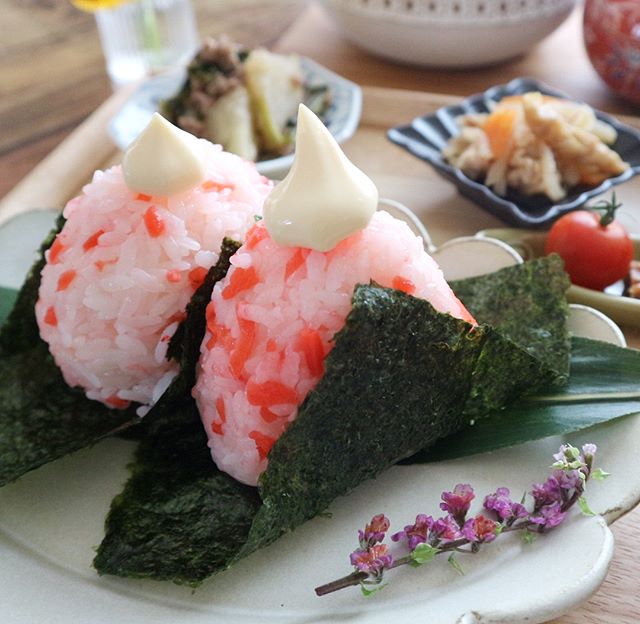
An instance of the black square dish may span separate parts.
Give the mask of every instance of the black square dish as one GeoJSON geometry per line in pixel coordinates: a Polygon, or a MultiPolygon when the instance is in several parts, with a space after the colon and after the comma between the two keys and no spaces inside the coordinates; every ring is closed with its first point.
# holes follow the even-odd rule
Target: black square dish
{"type": "Polygon", "coordinates": [[[469,97],[457,105],[441,108],[433,114],[416,118],[410,124],[393,128],[388,131],[388,138],[414,155],[432,165],[440,175],[454,183],[460,193],[504,221],[516,226],[535,227],[548,226],[562,214],[578,208],[590,199],[605,192],[614,185],[627,181],[640,171],[640,132],[604,113],[594,110],[596,117],[614,127],[618,134],[616,142],[611,146],[631,167],[619,175],[607,179],[595,187],[574,187],[565,198],[556,203],[544,195],[526,196],[509,190],[506,197],[500,196],[483,183],[470,178],[459,169],[446,162],[442,154],[442,150],[451,137],[459,133],[456,118],[464,114],[489,112],[491,104],[505,97],[535,91],[548,95],[571,100],[567,95],[531,78],[517,78],[505,85],[494,86],[483,93],[469,97]]]}

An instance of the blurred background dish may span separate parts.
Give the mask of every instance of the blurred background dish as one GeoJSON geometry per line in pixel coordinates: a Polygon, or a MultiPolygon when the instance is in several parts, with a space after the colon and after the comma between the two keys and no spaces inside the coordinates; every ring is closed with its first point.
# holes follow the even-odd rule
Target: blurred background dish
{"type": "Polygon", "coordinates": [[[325,6],[350,40],[373,54],[406,63],[434,67],[461,68],[497,63],[521,54],[555,30],[570,15],[576,0],[322,0],[325,6]]]}
{"type": "Polygon", "coordinates": [[[584,40],[589,59],[599,75],[610,88],[619,95],[636,103],[640,103],[640,0],[586,0],[584,11],[584,40]]]}
{"type": "MultiPolygon", "coordinates": [[[[135,139],[159,107],[161,101],[174,95],[183,85],[186,73],[182,70],[152,77],[141,85],[131,96],[109,123],[109,133],[115,144],[123,151],[135,139]]],[[[309,59],[302,56],[301,61],[306,83],[310,85],[327,85],[330,95],[330,103],[322,118],[325,124],[339,143],[348,139],[355,131],[360,120],[362,105],[362,93],[359,86],[309,59]]],[[[287,172],[293,160],[293,152],[283,156],[257,161],[257,167],[262,174],[274,178],[279,178],[287,172]]]]}

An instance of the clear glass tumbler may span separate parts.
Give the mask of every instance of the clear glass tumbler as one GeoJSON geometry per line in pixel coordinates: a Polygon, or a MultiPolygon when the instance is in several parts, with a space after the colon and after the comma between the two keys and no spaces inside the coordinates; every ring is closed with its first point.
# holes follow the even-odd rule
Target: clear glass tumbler
{"type": "Polygon", "coordinates": [[[100,9],[95,13],[98,30],[106,62],[107,72],[115,88],[144,77],[186,64],[198,49],[198,37],[195,18],[190,0],[132,0],[108,9],[100,9]]]}

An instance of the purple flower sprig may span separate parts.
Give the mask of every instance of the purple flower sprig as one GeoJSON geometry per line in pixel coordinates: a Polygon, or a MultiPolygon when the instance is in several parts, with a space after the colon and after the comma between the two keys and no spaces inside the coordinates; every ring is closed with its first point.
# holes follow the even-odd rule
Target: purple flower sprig
{"type": "Polygon", "coordinates": [[[534,484],[530,493],[533,501],[531,509],[525,507],[526,494],[520,502],[512,500],[508,487],[501,487],[484,498],[481,512],[470,516],[471,504],[476,494],[470,484],[457,484],[452,492],[442,492],[440,508],[446,514],[438,518],[418,513],[414,523],[391,535],[391,540],[404,546],[406,553],[399,557],[392,554],[388,544],[384,543],[391,522],[382,514],[375,515],[364,529],[358,531],[359,547],[350,554],[350,561],[355,570],[342,578],[316,588],[316,595],[321,596],[347,587],[359,585],[366,596],[381,588],[385,572],[403,565],[419,566],[431,561],[438,555],[449,553],[448,562],[461,574],[462,568],[455,557],[457,553],[472,554],[478,552],[482,546],[493,541],[502,533],[521,531],[526,542],[531,542],[537,535],[558,527],[566,518],[570,509],[577,503],[584,514],[593,515],[584,497],[586,483],[590,478],[603,479],[609,474],[600,469],[592,469],[596,450],[595,444],[586,444],[579,449],[566,443],[554,456],[553,471],[544,483],[534,484]]]}

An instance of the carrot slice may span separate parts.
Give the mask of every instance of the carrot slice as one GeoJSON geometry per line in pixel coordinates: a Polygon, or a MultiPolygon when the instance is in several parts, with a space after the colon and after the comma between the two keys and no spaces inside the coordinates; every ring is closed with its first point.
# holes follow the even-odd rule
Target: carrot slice
{"type": "Polygon", "coordinates": [[[296,342],[296,346],[304,355],[308,367],[311,374],[317,377],[321,376],[324,371],[324,359],[325,355],[324,346],[320,335],[317,330],[310,328],[305,328],[299,334],[296,342]]]}
{"type": "Polygon", "coordinates": [[[235,185],[231,183],[220,182],[213,180],[208,180],[203,182],[201,186],[204,191],[215,191],[219,192],[223,190],[228,189],[233,190],[235,187],[235,185]]]}
{"type": "Polygon", "coordinates": [[[175,270],[171,270],[167,271],[166,276],[167,281],[171,283],[177,283],[181,281],[181,273],[179,270],[173,269],[175,270]]]}
{"type": "Polygon", "coordinates": [[[143,218],[145,226],[149,234],[153,238],[158,237],[164,233],[166,227],[164,221],[154,206],[150,206],[145,212],[143,218]]]}
{"type": "Polygon", "coordinates": [[[103,271],[104,267],[111,264],[115,264],[117,262],[117,258],[115,258],[111,260],[98,260],[94,262],[94,264],[99,271],[103,271]]]}
{"type": "Polygon", "coordinates": [[[260,407],[260,415],[265,422],[270,423],[274,422],[280,417],[274,413],[266,407],[260,407]]]}
{"type": "Polygon", "coordinates": [[[60,276],[58,280],[57,288],[57,292],[66,290],[75,278],[77,274],[75,270],[70,270],[63,272],[60,276]]]}
{"type": "Polygon", "coordinates": [[[235,267],[230,276],[229,283],[222,292],[222,297],[227,300],[232,298],[243,291],[249,289],[258,284],[260,280],[255,267],[243,268],[235,267]]]}
{"type": "Polygon", "coordinates": [[[152,199],[152,196],[146,194],[140,193],[138,193],[135,197],[136,200],[148,202],[149,201],[152,199]]]}
{"type": "Polygon", "coordinates": [[[497,109],[488,117],[484,124],[483,129],[488,139],[493,155],[498,159],[506,155],[510,148],[512,143],[515,125],[518,114],[518,109],[506,106],[497,109]]]}
{"type": "Polygon", "coordinates": [[[246,249],[250,250],[254,248],[264,239],[268,237],[268,232],[265,226],[259,224],[255,224],[249,231],[246,236],[245,245],[246,249]]]}
{"type": "Polygon", "coordinates": [[[246,388],[247,399],[250,404],[263,407],[269,407],[274,405],[287,404],[297,404],[299,401],[298,392],[293,388],[276,381],[268,381],[261,383],[257,383],[253,381],[249,381],[246,388]]]}
{"type": "Polygon", "coordinates": [[[56,264],[59,260],[61,255],[66,248],[66,246],[62,243],[60,239],[60,235],[57,235],[49,251],[48,261],[52,264],[56,264]]]}
{"type": "Polygon", "coordinates": [[[220,396],[216,401],[215,403],[216,409],[220,418],[221,422],[224,423],[226,422],[226,413],[224,401],[220,396]]]}
{"type": "Polygon", "coordinates": [[[401,276],[395,276],[392,281],[392,288],[402,291],[408,294],[413,294],[416,290],[415,284],[410,280],[401,276]]]}
{"type": "Polygon", "coordinates": [[[272,447],[275,442],[275,438],[266,435],[256,430],[254,430],[249,433],[249,438],[253,439],[256,445],[259,455],[261,459],[265,459],[272,447]]]}
{"type": "Polygon", "coordinates": [[[309,253],[309,250],[300,248],[297,248],[291,257],[288,261],[286,265],[285,272],[285,281],[289,279],[304,263],[309,253]]]}
{"type": "Polygon", "coordinates": [[[104,230],[100,229],[84,241],[83,246],[83,250],[86,252],[93,248],[95,248],[98,244],[100,236],[104,235],[104,230]]]}
{"type": "Polygon", "coordinates": [[[49,325],[53,326],[57,326],[58,322],[56,313],[53,306],[48,308],[45,314],[44,318],[44,322],[49,325]]]}
{"type": "Polygon", "coordinates": [[[122,399],[116,395],[113,395],[105,399],[105,403],[112,407],[116,409],[125,409],[130,406],[130,401],[122,399]]]}
{"type": "Polygon", "coordinates": [[[239,318],[240,334],[239,338],[236,342],[235,347],[230,356],[229,364],[232,374],[238,379],[243,378],[244,368],[246,362],[252,354],[256,335],[256,325],[254,322],[239,318]]]}

